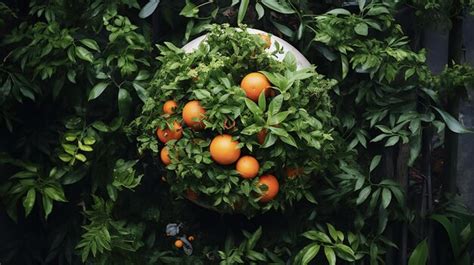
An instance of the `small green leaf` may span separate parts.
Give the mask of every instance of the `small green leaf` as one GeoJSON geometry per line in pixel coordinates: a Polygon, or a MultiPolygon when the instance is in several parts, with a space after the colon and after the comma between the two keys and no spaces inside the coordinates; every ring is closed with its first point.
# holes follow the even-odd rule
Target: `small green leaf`
{"type": "Polygon", "coordinates": [[[179,14],[185,17],[191,18],[196,17],[199,11],[198,7],[193,3],[189,0],[186,0],[186,4],[179,14]]]}
{"type": "Polygon", "coordinates": [[[245,98],[245,103],[249,110],[255,115],[260,115],[261,113],[261,111],[256,103],[251,100],[247,98],[245,98]]]}
{"type": "Polygon", "coordinates": [[[337,9],[333,9],[327,12],[326,14],[338,15],[342,14],[340,15],[349,15],[351,14],[348,10],[340,8],[335,8],[337,9]]]}
{"type": "Polygon", "coordinates": [[[255,5],[255,9],[258,15],[258,20],[259,20],[263,17],[265,12],[264,9],[261,4],[257,2],[255,5]]]}
{"type": "Polygon", "coordinates": [[[85,157],[85,155],[79,153],[75,155],[75,158],[83,162],[84,162],[88,159],[85,157]]]}
{"type": "Polygon", "coordinates": [[[283,95],[279,95],[275,97],[274,97],[272,101],[270,102],[268,110],[269,114],[269,115],[273,115],[277,114],[280,110],[282,106],[283,102],[283,95]]]}
{"type": "Polygon", "coordinates": [[[95,99],[101,95],[107,87],[110,84],[106,82],[101,82],[97,84],[96,84],[92,89],[89,94],[88,101],[95,99]]]}
{"type": "Polygon", "coordinates": [[[119,89],[118,98],[118,106],[120,115],[126,119],[129,116],[131,107],[132,99],[128,91],[128,90],[121,88],[119,89]]]}
{"type": "Polygon", "coordinates": [[[79,41],[87,47],[94,50],[99,51],[100,51],[99,47],[96,41],[91,39],[83,39],[79,41]]]}
{"type": "Polygon", "coordinates": [[[356,204],[359,205],[363,203],[367,198],[370,194],[371,190],[371,186],[368,186],[366,187],[360,191],[359,195],[356,201],[356,204]]]}
{"type": "Polygon", "coordinates": [[[390,203],[392,198],[392,194],[389,188],[384,188],[382,192],[382,206],[383,208],[387,208],[390,203]]]}
{"type": "Polygon", "coordinates": [[[237,23],[240,25],[244,18],[246,14],[248,8],[249,2],[249,0],[241,0],[239,8],[238,13],[237,23]]]}
{"type": "Polygon", "coordinates": [[[362,23],[358,23],[354,28],[355,32],[359,35],[366,36],[368,35],[368,25],[366,23],[360,22],[362,23]]]}
{"type": "Polygon", "coordinates": [[[86,49],[85,48],[80,46],[76,46],[75,50],[76,56],[83,60],[88,61],[92,63],[94,58],[91,52],[86,49]]]}
{"type": "Polygon", "coordinates": [[[372,160],[370,165],[370,169],[369,172],[371,172],[377,167],[381,160],[381,155],[378,155],[374,156],[372,160]]]}
{"type": "Polygon", "coordinates": [[[274,11],[284,14],[291,14],[295,13],[295,10],[289,5],[287,1],[269,0],[264,0],[260,1],[266,6],[274,11]]]}
{"type": "Polygon", "coordinates": [[[419,243],[410,256],[408,263],[408,265],[425,265],[428,259],[428,246],[426,239],[419,243]]]}
{"type": "Polygon", "coordinates": [[[27,193],[23,201],[23,205],[25,209],[25,216],[28,216],[30,213],[34,205],[36,197],[36,192],[35,188],[30,188],[27,193]]]}
{"type": "Polygon", "coordinates": [[[433,107],[441,116],[446,123],[447,127],[452,131],[456,133],[473,133],[473,131],[464,127],[463,125],[448,113],[438,108],[433,106],[433,107]]]}
{"type": "Polygon", "coordinates": [[[148,97],[148,92],[142,86],[136,82],[133,82],[132,85],[137,93],[138,96],[144,104],[148,97]]]}
{"type": "Polygon", "coordinates": [[[386,147],[392,146],[396,144],[396,142],[397,144],[400,138],[400,136],[396,136],[398,135],[394,136],[391,136],[387,141],[385,144],[386,147]]]}
{"type": "Polygon", "coordinates": [[[46,196],[42,196],[42,202],[43,208],[45,219],[47,219],[49,215],[52,211],[53,207],[53,202],[50,198],[46,196]]]}
{"type": "Polygon", "coordinates": [[[63,191],[62,188],[56,187],[46,186],[43,191],[45,195],[46,195],[53,200],[63,202],[67,202],[63,191]]]}
{"type": "Polygon", "coordinates": [[[309,264],[316,256],[318,253],[320,249],[320,245],[317,243],[313,243],[304,248],[302,253],[304,253],[301,261],[303,265],[309,264]]]}
{"type": "Polygon", "coordinates": [[[326,258],[329,264],[330,265],[336,265],[336,256],[333,249],[330,247],[326,246],[325,248],[324,246],[324,250],[326,258]]]}

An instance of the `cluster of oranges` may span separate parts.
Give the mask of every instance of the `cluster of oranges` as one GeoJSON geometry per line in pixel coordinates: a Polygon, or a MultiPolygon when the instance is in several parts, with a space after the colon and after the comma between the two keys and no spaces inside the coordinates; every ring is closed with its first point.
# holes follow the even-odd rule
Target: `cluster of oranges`
{"type": "MultiPolygon", "coordinates": [[[[235,168],[242,178],[247,179],[251,179],[257,176],[260,168],[259,163],[255,157],[248,155],[241,156],[241,152],[238,141],[234,140],[230,134],[222,134],[214,137],[210,144],[210,153],[213,160],[218,164],[227,166],[235,163],[235,168]]],[[[240,85],[248,98],[254,101],[258,101],[260,94],[263,93],[268,96],[271,90],[271,85],[267,78],[262,74],[258,72],[254,72],[246,75],[242,80],[240,85]]],[[[197,131],[204,128],[203,120],[205,116],[206,111],[197,100],[193,100],[186,103],[182,110],[182,119],[187,126],[197,131]]],[[[260,198],[260,202],[268,202],[277,196],[279,189],[279,184],[277,178],[269,174],[259,176],[259,186],[265,185],[267,188],[260,198]]],[[[157,136],[161,142],[165,143],[171,140],[179,140],[183,134],[181,124],[175,121],[172,125],[167,128],[163,129],[158,128],[156,132],[157,136]]],[[[167,100],[163,106],[163,113],[170,115],[175,113],[178,105],[174,100],[167,100]]],[[[165,165],[171,164],[168,147],[165,147],[161,149],[160,158],[165,165]]],[[[257,140],[260,144],[264,143],[267,132],[263,130],[257,134],[257,140]]]]}

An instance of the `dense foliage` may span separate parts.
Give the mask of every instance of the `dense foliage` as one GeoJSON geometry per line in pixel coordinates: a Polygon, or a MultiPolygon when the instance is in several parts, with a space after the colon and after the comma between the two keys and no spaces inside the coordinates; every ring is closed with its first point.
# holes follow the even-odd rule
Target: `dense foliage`
{"type": "MultiPolygon", "coordinates": [[[[462,8],[472,6],[472,1],[431,1],[423,6],[420,1],[358,1],[346,6],[342,1],[237,0],[229,1],[193,1],[79,0],[31,0],[28,5],[10,1],[0,3],[0,31],[2,35],[0,73],[0,218],[6,228],[1,231],[0,260],[2,264],[208,264],[308,264],[312,262],[335,264],[424,264],[428,256],[432,260],[442,254],[445,264],[470,264],[468,248],[474,235],[471,214],[440,186],[435,199],[425,193],[431,180],[421,174],[420,151],[434,132],[437,146],[443,147],[444,134],[449,130],[458,133],[469,132],[445,110],[446,101],[463,94],[473,82],[474,71],[468,66],[449,67],[439,76],[433,76],[425,64],[425,52],[407,38],[394,17],[400,8],[416,8],[419,22],[425,8],[448,20],[458,15],[462,8]],[[282,126],[273,128],[275,141],[261,152],[275,160],[262,168],[278,166],[275,172],[281,175],[286,160],[277,160],[286,152],[296,165],[305,163],[305,173],[285,195],[285,201],[305,197],[308,201],[293,202],[277,212],[269,208],[281,208],[278,201],[268,204],[268,212],[250,219],[237,215],[221,215],[200,208],[180,198],[188,183],[169,186],[161,178],[166,170],[158,161],[156,154],[162,146],[153,135],[155,130],[166,123],[155,107],[170,97],[180,99],[201,99],[212,118],[207,125],[220,133],[231,112],[241,114],[241,137],[248,150],[258,149],[253,134],[262,127],[274,125],[255,119],[253,113],[271,112],[270,106],[280,95],[287,96],[282,109],[301,107],[325,122],[320,137],[334,143],[321,146],[308,160],[319,160],[312,166],[302,161],[296,148],[315,143],[300,126],[296,112],[282,126]],[[213,55],[202,49],[188,56],[177,48],[196,35],[217,27],[211,23],[247,24],[285,38],[299,48],[317,68],[297,72],[290,56],[280,65],[263,52],[263,44],[256,38],[241,35],[238,44],[257,53],[253,61],[228,69],[223,59],[209,62],[213,55]],[[237,85],[244,73],[263,69],[279,92],[275,97],[253,103],[246,101],[237,85]],[[184,222],[184,233],[195,235],[192,256],[173,246],[174,237],[164,237],[166,223],[184,222]],[[433,241],[433,233],[423,227],[432,222],[438,223],[436,236],[450,240],[433,241]],[[299,89],[317,97],[321,105],[295,94],[299,89]],[[180,95],[170,88],[179,83],[186,90],[180,95]],[[207,62],[192,69],[187,68],[197,59],[207,62]],[[394,255],[411,251],[411,257],[394,255]],[[155,48],[152,41],[158,41],[161,46],[155,48]]],[[[198,155],[191,160],[179,154],[181,166],[197,176],[209,168],[198,165],[210,159],[204,143],[191,151],[198,155]]],[[[235,199],[222,189],[211,189],[207,186],[198,189],[231,206],[235,199]]],[[[238,47],[221,44],[216,36],[215,44],[228,53],[229,60],[239,61],[255,54],[239,54],[238,47]]],[[[187,142],[193,133],[185,130],[185,141],[175,142],[177,152],[189,152],[187,142]]]]}

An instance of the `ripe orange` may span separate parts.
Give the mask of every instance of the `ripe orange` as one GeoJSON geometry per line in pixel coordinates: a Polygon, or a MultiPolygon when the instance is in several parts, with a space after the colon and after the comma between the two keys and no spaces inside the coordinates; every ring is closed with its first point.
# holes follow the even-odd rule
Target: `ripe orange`
{"type": "Polygon", "coordinates": [[[254,72],[249,74],[248,74],[242,79],[240,87],[245,91],[247,97],[252,100],[254,101],[258,101],[258,99],[261,93],[264,92],[267,97],[271,86],[267,78],[262,74],[258,72],[254,72]]]}
{"type": "Polygon", "coordinates": [[[293,179],[302,174],[303,174],[304,171],[303,168],[287,168],[286,170],[286,174],[289,179],[293,179]]]}
{"type": "Polygon", "coordinates": [[[271,38],[269,34],[258,34],[260,38],[264,41],[265,41],[266,44],[265,44],[264,48],[267,49],[271,47],[271,38]]]}
{"type": "Polygon", "coordinates": [[[263,196],[260,199],[261,202],[267,202],[275,198],[279,191],[279,185],[278,181],[275,176],[271,175],[264,175],[259,178],[259,182],[258,186],[266,185],[267,186],[267,190],[263,192],[263,196]]]}
{"type": "Polygon", "coordinates": [[[262,145],[265,141],[265,139],[267,135],[267,131],[266,129],[262,129],[261,131],[257,133],[257,142],[262,145]]]}
{"type": "Polygon", "coordinates": [[[238,142],[233,140],[232,141],[232,136],[227,134],[217,136],[211,141],[210,148],[211,157],[219,164],[224,165],[229,165],[233,163],[239,159],[240,155],[240,148],[238,148],[238,142]]]}
{"type": "Polygon", "coordinates": [[[173,125],[173,128],[160,129],[159,127],[156,132],[156,133],[161,142],[165,143],[170,140],[177,140],[181,138],[183,134],[182,130],[182,126],[177,122],[175,121],[173,125]]]}
{"type": "Polygon", "coordinates": [[[163,147],[160,153],[161,162],[162,160],[163,164],[168,165],[172,162],[171,161],[169,157],[169,152],[168,147],[163,147]]]}
{"type": "Polygon", "coordinates": [[[169,100],[165,102],[162,109],[165,114],[173,114],[175,111],[177,107],[177,103],[176,102],[172,100],[169,100]]]}
{"type": "Polygon", "coordinates": [[[238,160],[236,165],[236,169],[239,173],[241,177],[246,178],[246,179],[253,178],[258,174],[259,168],[259,164],[257,160],[254,157],[250,156],[243,156],[238,160]]]}
{"type": "Polygon", "coordinates": [[[189,102],[184,106],[182,113],[183,119],[186,125],[196,130],[204,128],[204,124],[202,121],[204,117],[205,112],[206,112],[204,108],[200,105],[199,101],[194,100],[189,102]]]}
{"type": "Polygon", "coordinates": [[[184,244],[183,241],[178,239],[179,240],[176,240],[174,244],[176,246],[174,247],[181,248],[182,248],[184,244]]]}

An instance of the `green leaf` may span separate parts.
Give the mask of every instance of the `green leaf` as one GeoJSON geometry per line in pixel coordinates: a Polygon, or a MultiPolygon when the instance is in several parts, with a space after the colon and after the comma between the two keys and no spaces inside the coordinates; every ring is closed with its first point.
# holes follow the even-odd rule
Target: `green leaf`
{"type": "Polygon", "coordinates": [[[30,90],[27,88],[23,86],[20,86],[20,91],[22,94],[24,96],[34,101],[35,99],[35,97],[31,90],[30,90]]]}
{"type": "Polygon", "coordinates": [[[186,0],[186,4],[179,14],[185,17],[191,18],[196,17],[199,12],[199,8],[193,3],[189,0],[186,0]]]}
{"type": "Polygon", "coordinates": [[[336,265],[336,256],[333,249],[331,247],[325,246],[324,249],[325,255],[329,265],[336,265]]]}
{"type": "Polygon", "coordinates": [[[136,82],[133,82],[132,85],[137,93],[138,96],[144,104],[148,97],[148,92],[142,86],[136,82]]]}
{"type": "Polygon", "coordinates": [[[294,34],[294,32],[287,26],[279,23],[273,20],[271,20],[271,23],[283,34],[290,38],[292,38],[294,34]]]}
{"type": "Polygon", "coordinates": [[[240,3],[238,13],[237,23],[240,25],[243,20],[244,19],[248,8],[249,2],[249,0],[241,0],[240,3]]]}
{"type": "Polygon", "coordinates": [[[86,49],[85,48],[80,46],[76,46],[75,50],[76,56],[83,60],[88,61],[92,63],[94,58],[91,52],[86,49]]]}
{"type": "Polygon", "coordinates": [[[366,0],[358,0],[359,9],[361,12],[364,8],[366,3],[366,0]]]}
{"type": "Polygon", "coordinates": [[[446,231],[451,244],[451,247],[455,256],[459,255],[460,251],[461,251],[459,238],[456,231],[455,227],[451,221],[445,216],[443,215],[436,214],[429,217],[432,219],[436,221],[442,225],[446,231]]]}
{"type": "Polygon", "coordinates": [[[392,146],[396,144],[399,141],[400,137],[401,136],[397,136],[397,135],[395,136],[391,136],[387,141],[385,144],[386,147],[392,146]]]}
{"type": "Polygon", "coordinates": [[[346,55],[345,55],[341,53],[341,64],[342,74],[342,78],[345,78],[347,75],[349,71],[349,63],[347,58],[346,55]]]}
{"type": "Polygon", "coordinates": [[[48,186],[43,189],[44,194],[53,200],[63,202],[67,202],[63,191],[62,188],[56,187],[48,186]]]}
{"type": "Polygon", "coordinates": [[[356,201],[356,204],[359,205],[363,203],[367,198],[370,194],[371,190],[371,186],[368,186],[366,187],[360,191],[359,195],[356,201]]]}
{"type": "Polygon", "coordinates": [[[118,98],[118,106],[120,115],[126,119],[129,116],[131,107],[132,99],[128,91],[128,90],[121,88],[119,89],[118,98]]]}
{"type": "Polygon", "coordinates": [[[98,51],[100,51],[99,47],[96,41],[91,39],[83,39],[79,41],[85,46],[91,49],[98,51]]]}
{"type": "Polygon", "coordinates": [[[287,1],[267,0],[261,0],[262,4],[275,11],[284,14],[291,14],[295,13],[295,9],[294,11],[290,5],[289,5],[287,1]]]}
{"type": "Polygon", "coordinates": [[[260,115],[261,113],[261,111],[256,103],[251,100],[247,98],[245,98],[245,103],[248,109],[255,115],[260,115]]]}
{"type": "Polygon", "coordinates": [[[139,17],[143,19],[151,15],[156,9],[160,1],[161,0],[151,0],[140,10],[139,15],[139,17]]]}
{"type": "Polygon", "coordinates": [[[49,215],[52,211],[53,207],[53,202],[50,198],[46,196],[42,196],[42,202],[43,208],[45,219],[47,219],[49,215]]]}
{"type": "Polygon", "coordinates": [[[277,125],[283,122],[288,116],[290,114],[289,111],[284,111],[272,116],[271,115],[268,119],[267,124],[270,125],[277,125]]]}
{"type": "Polygon", "coordinates": [[[326,14],[338,15],[342,14],[340,15],[349,15],[351,14],[348,10],[340,8],[335,8],[337,9],[333,9],[327,12],[326,14]]]}
{"type": "Polygon", "coordinates": [[[257,2],[255,5],[255,9],[258,15],[258,20],[259,20],[263,17],[265,12],[264,9],[261,4],[257,2]]]}
{"type": "Polygon", "coordinates": [[[387,208],[390,203],[392,198],[392,194],[389,188],[384,188],[382,192],[382,206],[383,208],[387,208]]]}
{"type": "Polygon", "coordinates": [[[35,188],[30,188],[27,193],[23,201],[23,205],[25,209],[25,216],[28,216],[30,213],[34,205],[36,197],[36,192],[35,188]]]}
{"type": "Polygon", "coordinates": [[[331,223],[326,223],[326,225],[327,225],[330,236],[332,237],[335,242],[336,240],[337,242],[338,238],[337,232],[333,225],[329,224],[331,223]]]}
{"type": "Polygon", "coordinates": [[[283,95],[279,95],[273,98],[274,99],[270,102],[268,110],[269,114],[270,115],[274,115],[279,112],[282,106],[283,100],[283,95]]]}
{"type": "Polygon", "coordinates": [[[464,127],[463,125],[448,113],[438,108],[433,106],[433,107],[441,116],[446,123],[447,127],[452,131],[456,133],[473,133],[473,131],[464,127]]]}
{"type": "Polygon", "coordinates": [[[82,162],[85,162],[87,159],[85,155],[79,153],[78,152],[75,156],[76,159],[82,162]]]}
{"type": "Polygon", "coordinates": [[[309,239],[314,241],[318,241],[324,243],[332,243],[331,239],[324,233],[319,231],[313,230],[311,230],[304,233],[303,232],[303,236],[309,239]]]}
{"type": "Polygon", "coordinates": [[[258,106],[263,113],[266,109],[266,98],[265,93],[261,93],[259,96],[258,101],[258,106]]]}
{"type": "Polygon", "coordinates": [[[320,245],[317,243],[313,243],[309,245],[302,250],[302,253],[304,253],[301,260],[302,264],[303,265],[309,264],[316,256],[318,253],[320,249],[320,245]]]}
{"type": "Polygon", "coordinates": [[[375,6],[377,7],[373,7],[368,10],[367,15],[372,16],[377,16],[381,14],[389,14],[390,12],[386,7],[380,6],[375,6]]]}
{"type": "Polygon", "coordinates": [[[366,36],[368,35],[368,25],[366,23],[360,22],[362,23],[358,23],[354,28],[355,32],[359,35],[366,36]]]}
{"type": "Polygon", "coordinates": [[[408,263],[408,265],[425,265],[428,259],[428,246],[426,239],[419,243],[410,256],[408,263]]]}
{"type": "Polygon", "coordinates": [[[370,169],[369,172],[371,172],[377,167],[381,160],[381,155],[378,155],[374,156],[372,160],[370,165],[370,169]]]}
{"type": "Polygon", "coordinates": [[[92,88],[92,89],[89,94],[88,100],[90,101],[97,98],[98,97],[102,94],[109,84],[110,83],[105,82],[101,82],[97,84],[92,88]]]}
{"type": "Polygon", "coordinates": [[[248,240],[247,245],[247,249],[250,250],[254,248],[257,242],[260,238],[262,234],[262,227],[259,227],[252,235],[248,240]]]}

